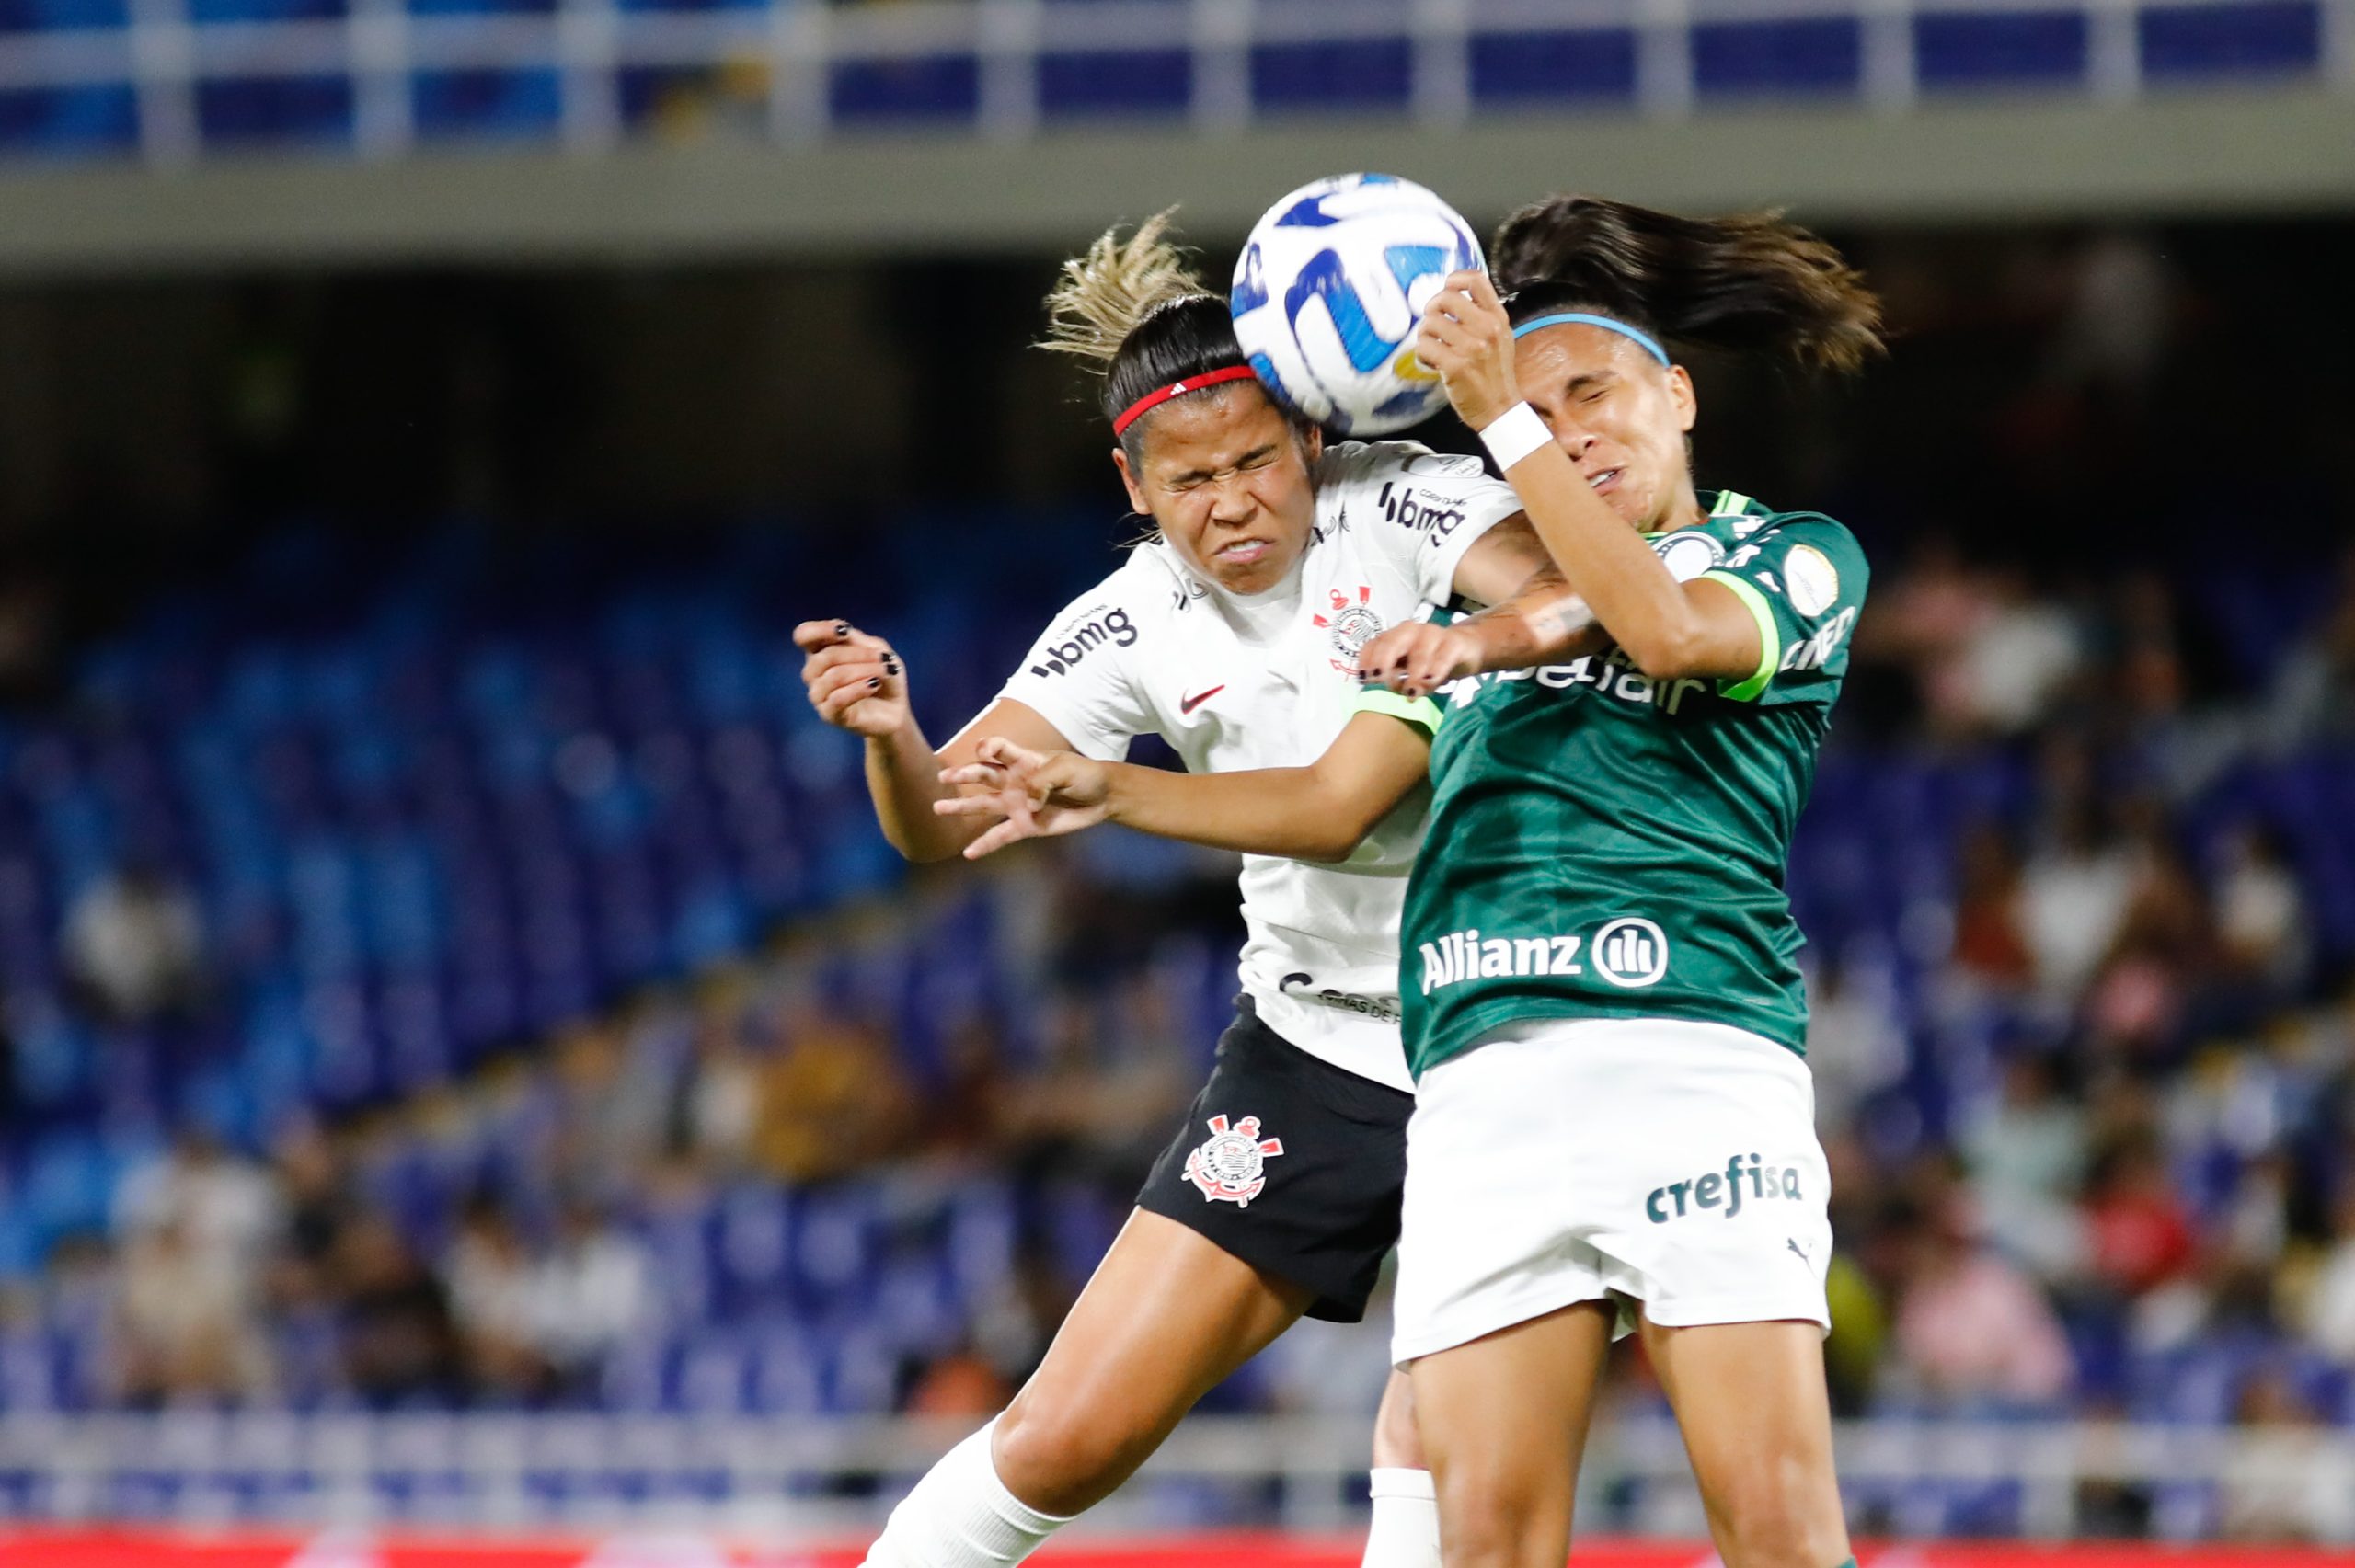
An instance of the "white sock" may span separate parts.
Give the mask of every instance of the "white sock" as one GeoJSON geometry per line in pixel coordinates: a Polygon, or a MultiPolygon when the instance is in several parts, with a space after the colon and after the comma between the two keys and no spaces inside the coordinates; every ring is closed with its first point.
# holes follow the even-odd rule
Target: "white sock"
{"type": "Polygon", "coordinates": [[[1009,1568],[1022,1562],[1068,1519],[1038,1513],[1016,1498],[998,1479],[990,1450],[994,1420],[946,1454],[890,1514],[884,1529],[867,1553],[864,1568],[1009,1568]]]}
{"type": "Polygon", "coordinates": [[[1428,1470],[1378,1467],[1371,1471],[1372,1516],[1361,1568],[1438,1568],[1441,1562],[1439,1518],[1434,1483],[1428,1470]]]}

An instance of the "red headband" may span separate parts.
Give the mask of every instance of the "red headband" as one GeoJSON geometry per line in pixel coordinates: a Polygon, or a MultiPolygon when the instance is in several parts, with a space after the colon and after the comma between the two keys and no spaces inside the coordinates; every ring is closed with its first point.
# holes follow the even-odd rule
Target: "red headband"
{"type": "Polygon", "coordinates": [[[1184,394],[1221,383],[1252,377],[1256,372],[1247,365],[1235,365],[1178,381],[1139,398],[1113,419],[1113,429],[1117,439],[1141,416],[1162,404],[1184,394]]]}

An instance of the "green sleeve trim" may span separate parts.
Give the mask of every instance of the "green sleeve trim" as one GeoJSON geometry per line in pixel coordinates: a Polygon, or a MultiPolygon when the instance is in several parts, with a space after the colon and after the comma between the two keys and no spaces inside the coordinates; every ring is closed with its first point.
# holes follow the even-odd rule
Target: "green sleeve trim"
{"type": "Polygon", "coordinates": [[[1748,580],[1728,572],[1714,570],[1703,574],[1704,580],[1715,580],[1730,589],[1749,610],[1756,623],[1761,635],[1761,653],[1758,667],[1749,678],[1738,683],[1719,682],[1719,694],[1728,700],[1750,701],[1763,692],[1779,663],[1781,650],[1779,634],[1774,613],[1762,593],[1748,580]]]}
{"type": "Polygon", "coordinates": [[[1430,697],[1410,700],[1386,688],[1377,686],[1361,689],[1357,699],[1356,711],[1388,715],[1435,735],[1442,723],[1442,713],[1438,704],[1430,697]]]}

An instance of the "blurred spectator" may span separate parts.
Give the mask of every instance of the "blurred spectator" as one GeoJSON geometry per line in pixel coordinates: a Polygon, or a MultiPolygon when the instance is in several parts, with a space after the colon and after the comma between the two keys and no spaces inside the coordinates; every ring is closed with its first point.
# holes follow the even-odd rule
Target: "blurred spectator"
{"type": "Polygon", "coordinates": [[[446,1288],[420,1262],[390,1221],[370,1215],[352,1226],[343,1237],[339,1263],[344,1371],[352,1391],[377,1409],[461,1402],[467,1391],[462,1350],[446,1288]]]}
{"type": "Polygon", "coordinates": [[[1814,1084],[1818,1124],[1824,1127],[1844,1127],[1867,1098],[1896,1082],[1906,1069],[1906,1037],[1887,967],[1828,960],[1817,966],[1811,976],[1807,1057],[1814,1084]]]}
{"type": "Polygon", "coordinates": [[[2234,972],[2259,985],[2270,996],[2292,994],[2307,970],[2310,955],[2310,923],[2299,887],[2279,837],[2268,824],[2246,823],[2227,835],[2223,843],[2215,886],[2216,923],[2224,963],[2234,972]]]}
{"type": "Polygon", "coordinates": [[[903,1405],[905,1413],[934,1419],[956,1419],[969,1423],[988,1419],[1005,1408],[1016,1389],[982,1356],[968,1344],[935,1359],[922,1371],[903,1405]]]}
{"type": "Polygon", "coordinates": [[[1974,726],[2002,735],[2024,734],[2041,721],[2086,661],[2083,633],[2074,613],[2060,601],[2038,596],[2020,574],[2005,571],[1991,576],[1993,609],[1977,622],[1961,654],[1959,714],[1974,726]]]}
{"type": "Polygon", "coordinates": [[[255,1277],[234,1249],[201,1241],[190,1218],[176,1216],[135,1231],[122,1245],[116,1327],[121,1397],[132,1404],[145,1406],[193,1400],[239,1400],[260,1395],[269,1382],[269,1363],[251,1290],[255,1277]]]}
{"type": "Polygon", "coordinates": [[[2171,841],[2154,833],[2129,860],[2131,870],[2131,889],[2116,920],[2113,942],[2086,989],[2082,1013],[2089,1037],[2087,1049],[2097,1058],[2154,1059],[2176,1039],[2181,1024],[2212,975],[2214,946],[2205,894],[2171,841]]]}
{"type": "Polygon", "coordinates": [[[133,1170],[116,1194],[116,1233],[128,1238],[169,1226],[178,1226],[194,1248],[224,1257],[232,1266],[256,1267],[277,1238],[284,1218],[279,1192],[266,1170],[228,1150],[208,1131],[193,1127],[182,1132],[167,1152],[133,1170]]]}
{"type": "Polygon", "coordinates": [[[2146,1128],[2125,1133],[2096,1156],[2086,1186],[2084,1212],[2090,1249],[2088,1261],[2093,1276],[2123,1297],[2138,1297],[2180,1276],[2194,1261],[2197,1239],[2189,1219],[2169,1178],[2162,1146],[2146,1128]]]}
{"type": "Polygon", "coordinates": [[[2305,1314],[2306,1332],[2319,1348],[2343,1367],[2355,1370],[2355,1174],[2344,1178],[2332,1210],[2329,1236],[2311,1293],[2305,1314]]]}
{"type": "Polygon", "coordinates": [[[1903,1241],[1902,1282],[1896,1310],[1895,1340],[1905,1371],[1930,1401],[1952,1407],[2041,1407],[2055,1403],[2069,1391],[2073,1360],[2056,1314],[2028,1276],[1971,1234],[1971,1220],[1950,1202],[1928,1212],[1899,1211],[1893,1222],[1903,1241]]]}
{"type": "Polygon", "coordinates": [[[284,1210],[273,1289],[274,1299],[288,1304],[318,1305],[332,1300],[336,1287],[335,1271],[344,1235],[358,1212],[346,1185],[338,1149],[323,1130],[307,1121],[288,1132],[276,1150],[276,1173],[284,1210]]]}
{"type": "Polygon", "coordinates": [[[2039,987],[2048,998],[2064,1000],[2075,997],[2113,946],[2135,886],[2135,862],[2089,795],[2063,802],[2051,836],[2032,853],[2021,877],[2022,926],[2039,987]]]}
{"type": "Polygon", "coordinates": [[[532,1274],[532,1343],[562,1390],[588,1392],[607,1358],[649,1320],[652,1305],[650,1265],[642,1249],[590,1201],[575,1197],[562,1206],[553,1244],[532,1274]]]}
{"type": "Polygon", "coordinates": [[[466,1205],[446,1269],[451,1310],[475,1381],[487,1391],[518,1399],[533,1399],[546,1391],[552,1373],[538,1346],[541,1310],[540,1286],[531,1257],[505,1208],[494,1197],[477,1193],[466,1205]]]}
{"type": "Polygon", "coordinates": [[[764,1074],[754,1148],[762,1168],[788,1182],[805,1184],[840,1175],[875,1162],[897,1150],[913,1128],[914,1106],[911,1090],[889,1045],[876,1028],[813,1010],[794,1018],[787,1025],[785,1045],[764,1074]]]}
{"type": "Polygon", "coordinates": [[[2065,1276],[2083,1256],[2084,1227],[2074,1203],[2085,1171],[2087,1134],[2083,1110],[2062,1090],[2051,1059],[2024,1052],[2004,1062],[1999,1094],[1970,1117],[1961,1139],[1989,1233],[2003,1238],[2005,1248],[2047,1277],[2065,1276]]]}
{"type": "Polygon", "coordinates": [[[2057,385],[2084,390],[2098,404],[2136,407],[2148,397],[2172,345],[2183,287],[2152,235],[2115,230],[2092,236],[2069,260],[2066,302],[2045,368],[2045,379],[2057,385]]]}
{"type": "Polygon", "coordinates": [[[61,940],[62,958],[80,994],[99,1014],[117,1021],[137,1023],[192,1009],[203,994],[202,930],[196,903],[188,891],[156,866],[135,862],[92,881],[72,903],[61,940]]]}
{"type": "Polygon", "coordinates": [[[2243,1391],[2236,1412],[2244,1441],[2230,1451],[2221,1480],[2223,1536],[2236,1540],[2355,1542],[2355,1490],[2342,1451],[2303,1395],[2277,1368],[2261,1370],[2243,1391]]]}
{"type": "Polygon", "coordinates": [[[551,1152],[550,1179],[558,1186],[618,1198],[662,1149],[670,1091],[653,1064],[623,1050],[621,1024],[600,1022],[571,1028],[554,1044],[552,1082],[556,1101],[556,1146],[551,1152]]]}
{"type": "Polygon", "coordinates": [[[925,1096],[921,1144],[927,1150],[960,1160],[985,1160],[1003,1152],[1003,1132],[1010,1115],[1003,1043],[994,1020],[975,1013],[948,1029],[944,1045],[943,1080],[938,1088],[925,1096]]]}
{"type": "Polygon", "coordinates": [[[695,1016],[688,1059],[673,1084],[668,1115],[668,1146],[674,1151],[722,1174],[741,1170],[750,1156],[761,1110],[763,1088],[760,1064],[744,1045],[740,1020],[741,998],[733,993],[702,998],[695,1016]]]}
{"type": "Polygon", "coordinates": [[[1911,672],[1923,716],[1931,732],[1943,736],[1966,735],[1975,727],[1981,716],[1967,654],[1981,628],[1996,611],[1987,578],[1966,566],[1950,535],[1935,532],[1917,541],[1903,567],[1875,590],[1875,613],[1861,619],[1855,635],[1855,658],[1861,666],[1885,660],[1911,672]]]}
{"type": "Polygon", "coordinates": [[[1958,857],[1958,885],[1951,960],[1963,976],[1995,992],[2007,993],[2025,990],[2035,979],[2036,964],[2024,932],[2022,869],[2009,837],[1998,824],[1982,820],[1964,833],[1958,857]]]}

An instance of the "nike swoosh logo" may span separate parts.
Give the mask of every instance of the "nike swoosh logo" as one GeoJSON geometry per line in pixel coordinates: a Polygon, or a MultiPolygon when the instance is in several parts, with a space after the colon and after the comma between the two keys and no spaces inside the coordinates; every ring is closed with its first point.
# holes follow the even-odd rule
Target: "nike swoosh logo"
{"type": "Polygon", "coordinates": [[[1196,695],[1183,698],[1181,702],[1181,715],[1189,715],[1203,703],[1225,689],[1223,684],[1209,689],[1196,695]]]}

